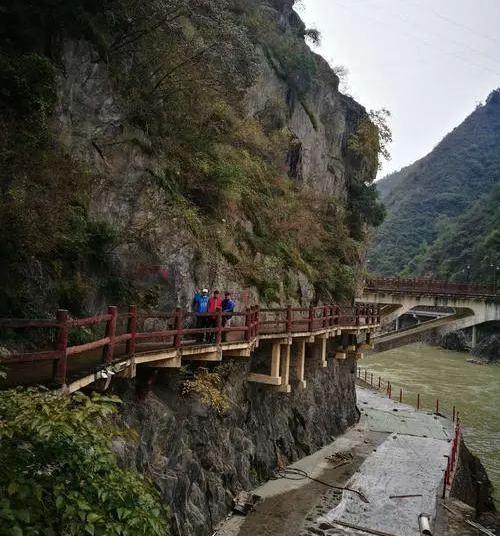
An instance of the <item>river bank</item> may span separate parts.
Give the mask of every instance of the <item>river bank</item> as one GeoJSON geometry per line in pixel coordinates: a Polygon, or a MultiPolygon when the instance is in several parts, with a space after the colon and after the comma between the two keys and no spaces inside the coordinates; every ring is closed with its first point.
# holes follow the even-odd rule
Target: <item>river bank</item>
{"type": "MultiPolygon", "coordinates": [[[[454,525],[452,529],[440,505],[443,479],[453,431],[451,422],[432,413],[418,412],[412,407],[389,400],[368,389],[357,386],[358,405],[361,413],[359,422],[330,445],[290,466],[289,479],[272,480],[253,491],[262,498],[255,511],[245,517],[233,516],[216,532],[217,536],[328,536],[344,534],[367,534],[360,531],[345,528],[335,522],[359,526],[399,536],[418,536],[418,514],[428,513],[439,528],[441,535],[461,535],[476,534],[463,526],[454,525]],[[366,499],[352,491],[341,491],[329,488],[316,480],[340,486],[346,486],[361,493],[366,499]],[[314,479],[296,477],[297,472],[304,472],[314,479]],[[338,460],[347,459],[347,463],[340,464],[338,460]]],[[[454,505],[456,511],[468,508],[454,505]]]]}
{"type": "Polygon", "coordinates": [[[417,394],[421,395],[420,403],[423,408],[431,409],[435,408],[435,400],[439,399],[442,412],[451,416],[453,405],[459,411],[466,443],[472,452],[481,459],[494,486],[494,496],[499,506],[500,496],[500,413],[498,409],[498,396],[500,381],[500,368],[499,364],[479,365],[468,362],[469,354],[447,350],[418,343],[380,353],[367,355],[360,365],[374,372],[375,377],[380,376],[393,384],[393,398],[399,397],[399,388],[403,389],[404,401],[415,405],[417,394]]]}

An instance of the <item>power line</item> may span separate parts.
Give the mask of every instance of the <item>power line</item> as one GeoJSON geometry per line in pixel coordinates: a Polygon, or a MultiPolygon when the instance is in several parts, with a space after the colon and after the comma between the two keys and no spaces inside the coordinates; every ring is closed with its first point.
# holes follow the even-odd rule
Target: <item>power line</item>
{"type": "MultiPolygon", "coordinates": [[[[488,71],[500,77],[500,72],[494,70],[489,67],[470,60],[454,52],[442,49],[431,42],[418,35],[396,28],[387,21],[360,12],[356,10],[355,11],[363,17],[387,26],[404,36],[416,39],[419,43],[431,48],[434,50],[446,55],[451,56],[463,62],[483,70],[488,71]]],[[[347,10],[351,10],[353,7],[344,4],[338,0],[334,0],[337,4],[347,10]]]]}
{"type": "MultiPolygon", "coordinates": [[[[479,32],[473,28],[470,27],[456,21],[447,16],[443,15],[432,8],[426,5],[425,7],[428,11],[432,12],[435,16],[459,28],[470,32],[481,38],[489,40],[498,44],[500,44],[500,40],[483,33],[479,32]]],[[[417,0],[413,0],[416,1],[422,5],[422,3],[417,0]]]]}
{"type": "MultiPolygon", "coordinates": [[[[467,49],[472,53],[482,56],[500,65],[500,58],[497,58],[486,53],[481,50],[477,49],[457,40],[446,37],[445,39],[449,42],[459,46],[460,47],[467,49]]],[[[391,13],[395,16],[400,20],[411,25],[412,21],[406,18],[401,16],[402,15],[391,13]]],[[[437,38],[442,40],[443,36],[436,36],[436,34],[430,34],[430,37],[433,38],[437,37],[437,38]]]]}

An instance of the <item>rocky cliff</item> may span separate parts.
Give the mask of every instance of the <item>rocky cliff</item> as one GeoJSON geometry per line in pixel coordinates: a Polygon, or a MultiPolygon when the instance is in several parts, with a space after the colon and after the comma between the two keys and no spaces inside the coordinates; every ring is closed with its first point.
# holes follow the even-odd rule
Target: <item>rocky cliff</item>
{"type": "MultiPolygon", "coordinates": [[[[182,386],[186,379],[185,373],[170,371],[161,374],[144,401],[136,402],[131,391],[127,391],[123,414],[125,423],[138,431],[140,438],[138,443],[116,445],[126,463],[151,477],[159,488],[166,503],[170,507],[173,526],[181,526],[181,534],[200,535],[212,534],[215,526],[231,510],[232,500],[241,490],[249,490],[258,483],[270,478],[276,469],[310,453],[330,442],[358,419],[354,387],[356,365],[353,360],[341,362],[331,360],[328,369],[318,368],[319,356],[310,353],[306,362],[307,389],[303,391],[293,390],[291,394],[280,394],[267,387],[246,382],[247,363],[236,362],[225,364],[212,371],[220,376],[220,393],[230,402],[226,411],[218,412],[209,404],[200,402],[200,398],[182,396],[182,386]]],[[[252,368],[258,366],[259,360],[266,361],[266,352],[262,351],[252,358],[252,368]]]]}
{"type": "Polygon", "coordinates": [[[0,100],[2,162],[0,218],[0,250],[6,262],[2,264],[1,315],[49,314],[58,305],[77,313],[97,309],[110,300],[121,305],[134,300],[141,306],[164,307],[188,303],[196,285],[221,286],[237,290],[248,289],[265,302],[349,297],[355,284],[366,224],[370,224],[376,203],[370,183],[375,176],[377,139],[363,135],[363,126],[369,122],[365,109],[338,91],[338,79],[324,60],[310,51],[305,39],[316,39],[316,32],[307,30],[293,9],[294,1],[206,0],[159,0],[145,6],[134,0],[95,2],[73,0],[67,5],[21,2],[7,10],[2,24],[1,57],[4,88],[0,100]]]}

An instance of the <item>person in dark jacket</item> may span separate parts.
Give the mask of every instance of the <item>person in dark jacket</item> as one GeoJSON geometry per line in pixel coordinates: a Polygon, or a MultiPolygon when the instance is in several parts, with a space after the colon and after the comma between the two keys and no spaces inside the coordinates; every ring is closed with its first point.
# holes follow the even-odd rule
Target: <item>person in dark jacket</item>
{"type": "MultiPolygon", "coordinates": [[[[231,323],[232,316],[227,313],[233,313],[236,307],[236,303],[232,296],[230,292],[226,292],[224,300],[222,302],[222,312],[226,314],[222,319],[222,323],[225,328],[225,326],[230,327],[231,323]]],[[[227,336],[227,333],[224,333],[223,340],[226,340],[227,336]]]]}

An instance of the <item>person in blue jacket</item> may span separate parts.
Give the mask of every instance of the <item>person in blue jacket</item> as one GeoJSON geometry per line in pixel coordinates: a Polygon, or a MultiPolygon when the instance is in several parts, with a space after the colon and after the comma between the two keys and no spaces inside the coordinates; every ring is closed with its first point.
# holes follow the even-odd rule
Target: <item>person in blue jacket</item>
{"type": "MultiPolygon", "coordinates": [[[[196,319],[196,328],[204,328],[208,327],[209,316],[198,316],[198,315],[207,313],[208,311],[209,292],[207,288],[204,288],[200,291],[196,291],[193,301],[193,311],[197,314],[196,319]]],[[[201,343],[205,340],[205,334],[199,334],[198,338],[201,343]]]]}
{"type": "MultiPolygon", "coordinates": [[[[224,300],[222,302],[222,312],[227,314],[227,316],[223,316],[222,320],[223,326],[230,326],[231,322],[232,316],[227,313],[233,313],[236,307],[236,303],[232,296],[230,292],[226,292],[224,300]]],[[[224,333],[224,340],[226,340],[227,333],[224,333]]]]}

